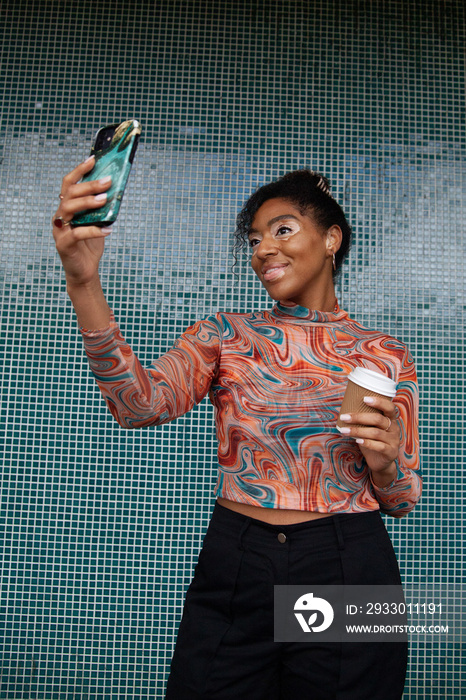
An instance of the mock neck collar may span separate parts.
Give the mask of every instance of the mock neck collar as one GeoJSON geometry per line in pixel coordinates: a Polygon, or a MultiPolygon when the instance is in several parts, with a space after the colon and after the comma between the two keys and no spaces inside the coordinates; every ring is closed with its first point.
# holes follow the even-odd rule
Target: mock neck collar
{"type": "Polygon", "coordinates": [[[336,301],[333,312],[326,312],[318,310],[312,310],[302,306],[288,302],[279,302],[272,308],[272,315],[277,318],[283,321],[302,324],[307,322],[320,323],[328,323],[337,322],[347,318],[348,314],[339,307],[338,301],[336,301]]]}

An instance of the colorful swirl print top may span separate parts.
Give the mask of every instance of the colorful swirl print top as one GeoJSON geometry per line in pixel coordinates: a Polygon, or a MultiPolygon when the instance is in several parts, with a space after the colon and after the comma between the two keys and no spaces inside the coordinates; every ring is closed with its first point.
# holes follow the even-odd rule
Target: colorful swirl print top
{"type": "Polygon", "coordinates": [[[111,412],[122,427],[133,428],[166,423],[185,413],[208,394],[215,409],[218,449],[219,471],[215,494],[230,500],[262,507],[336,513],[378,510],[399,518],[410,511],[420,497],[418,426],[418,389],[414,364],[406,346],[392,337],[364,328],[336,305],[334,312],[311,311],[298,305],[279,303],[271,310],[248,313],[218,313],[189,327],[175,343],[171,350],[144,369],[126,342],[113,318],[106,329],[93,331],[81,329],[90,365],[111,412]],[[380,489],[372,483],[369,469],[356,442],[338,431],[336,425],[348,375],[356,365],[382,372],[398,383],[395,402],[399,409],[402,440],[397,462],[398,476],[389,486],[380,489]]]}

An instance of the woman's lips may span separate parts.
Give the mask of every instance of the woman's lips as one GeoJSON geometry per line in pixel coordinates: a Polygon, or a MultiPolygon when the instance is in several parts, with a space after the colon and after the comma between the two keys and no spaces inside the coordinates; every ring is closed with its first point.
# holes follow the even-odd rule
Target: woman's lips
{"type": "Polygon", "coordinates": [[[280,279],[285,273],[287,265],[278,265],[276,266],[270,267],[263,273],[263,277],[265,281],[274,281],[280,279]]]}

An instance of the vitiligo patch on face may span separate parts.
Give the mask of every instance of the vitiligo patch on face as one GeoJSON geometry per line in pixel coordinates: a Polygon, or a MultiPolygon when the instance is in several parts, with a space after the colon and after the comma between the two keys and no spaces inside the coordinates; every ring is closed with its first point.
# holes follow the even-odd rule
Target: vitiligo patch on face
{"type": "MultiPolygon", "coordinates": [[[[273,240],[287,240],[301,230],[300,224],[293,215],[284,215],[275,218],[268,222],[265,234],[265,238],[269,235],[271,236],[273,240]]],[[[252,229],[249,235],[249,243],[252,251],[254,251],[264,238],[264,234],[261,232],[252,229]]]]}

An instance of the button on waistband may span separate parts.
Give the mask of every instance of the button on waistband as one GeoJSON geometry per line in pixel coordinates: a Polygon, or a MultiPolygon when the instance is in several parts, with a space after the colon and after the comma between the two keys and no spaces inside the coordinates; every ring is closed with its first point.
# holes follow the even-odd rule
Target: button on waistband
{"type": "Polygon", "coordinates": [[[278,536],[278,541],[281,543],[285,543],[287,539],[286,535],[283,533],[279,533],[278,536]]]}

